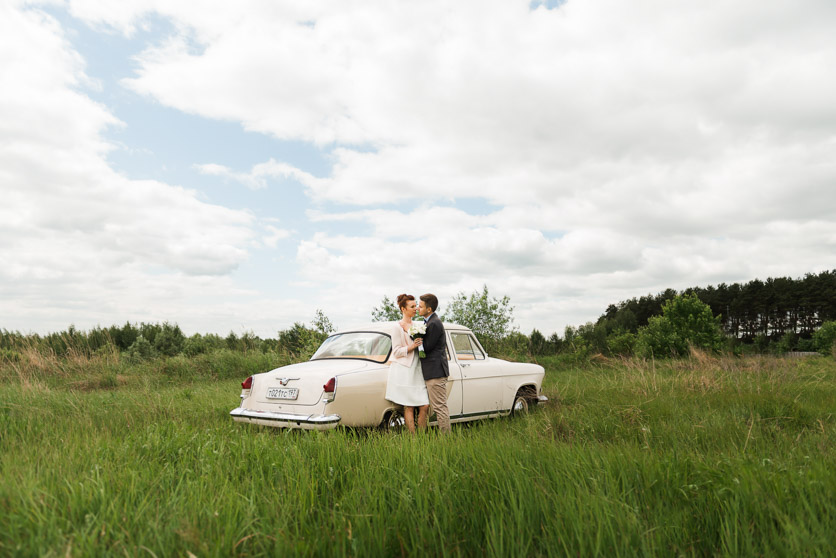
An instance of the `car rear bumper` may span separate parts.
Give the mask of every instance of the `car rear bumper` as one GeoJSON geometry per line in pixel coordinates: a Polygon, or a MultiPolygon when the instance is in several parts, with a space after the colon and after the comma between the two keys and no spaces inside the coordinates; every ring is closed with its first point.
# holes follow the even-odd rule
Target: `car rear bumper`
{"type": "Polygon", "coordinates": [[[339,425],[341,419],[340,415],[335,414],[329,415],[301,415],[286,413],[280,413],[247,409],[239,407],[231,411],[230,414],[235,421],[276,427],[310,429],[317,430],[327,430],[335,428],[339,425]]]}

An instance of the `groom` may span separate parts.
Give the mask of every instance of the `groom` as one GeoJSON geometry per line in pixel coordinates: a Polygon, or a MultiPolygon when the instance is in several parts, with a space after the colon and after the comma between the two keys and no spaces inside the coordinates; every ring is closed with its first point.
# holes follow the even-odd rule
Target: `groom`
{"type": "Polygon", "coordinates": [[[438,298],[432,294],[424,294],[419,297],[418,312],[424,319],[426,326],[426,332],[423,339],[423,346],[426,356],[421,361],[422,372],[427,389],[430,403],[436,415],[437,421],[441,432],[447,433],[451,431],[447,398],[447,384],[449,373],[446,351],[446,341],[442,322],[435,312],[438,305],[438,298]]]}

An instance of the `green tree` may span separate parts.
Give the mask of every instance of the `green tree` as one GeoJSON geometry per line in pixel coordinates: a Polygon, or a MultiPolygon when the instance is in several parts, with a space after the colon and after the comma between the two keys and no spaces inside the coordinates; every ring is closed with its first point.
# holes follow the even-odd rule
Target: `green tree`
{"type": "Polygon", "coordinates": [[[517,330],[513,325],[513,307],[508,296],[504,296],[500,299],[490,296],[487,285],[484,285],[481,292],[475,290],[469,297],[463,292],[458,293],[452,300],[443,315],[442,321],[456,323],[468,327],[481,339],[498,340],[517,330]]]}
{"type": "Polygon", "coordinates": [[[207,353],[210,349],[208,340],[198,333],[197,333],[186,339],[183,348],[183,352],[186,356],[193,357],[197,355],[207,353]]]}
{"type": "Polygon", "coordinates": [[[374,307],[372,310],[372,322],[393,321],[401,320],[402,315],[396,303],[391,300],[388,296],[384,296],[379,307],[374,307]]]}
{"type": "Polygon", "coordinates": [[[289,330],[279,331],[277,345],[280,350],[296,358],[309,359],[316,351],[322,343],[335,329],[332,323],[319,308],[313,321],[314,327],[310,328],[301,323],[296,322],[289,330]]]}
{"type": "Polygon", "coordinates": [[[833,354],[836,355],[836,321],[830,321],[824,323],[815,333],[813,337],[815,344],[816,350],[821,353],[827,355],[833,354]]]}
{"type": "Polygon", "coordinates": [[[712,351],[719,351],[723,348],[724,337],[720,324],[720,318],[713,315],[710,307],[701,301],[695,293],[679,295],[663,304],[662,315],[649,318],[647,326],[640,328],[636,343],[636,353],[646,357],[686,356],[689,352],[691,346],[712,351]]]}
{"type": "Polygon", "coordinates": [[[127,354],[129,360],[136,362],[147,360],[153,358],[155,355],[155,350],[151,343],[143,336],[140,334],[128,349],[127,354]]]}
{"type": "Polygon", "coordinates": [[[295,358],[302,359],[309,359],[320,345],[326,336],[318,331],[307,327],[302,323],[296,322],[291,328],[278,332],[278,346],[279,350],[295,358]]]}
{"type": "Polygon", "coordinates": [[[575,331],[575,336],[584,340],[586,348],[594,353],[604,353],[608,350],[607,343],[607,332],[605,324],[600,323],[596,324],[588,321],[587,323],[577,327],[575,331]]]}
{"type": "Polygon", "coordinates": [[[313,321],[314,329],[327,337],[327,336],[336,331],[335,327],[327,316],[323,312],[321,309],[317,309],[313,321]]]}
{"type": "Polygon", "coordinates": [[[547,349],[547,343],[546,339],[538,329],[533,329],[529,339],[530,352],[534,355],[541,355],[546,353],[547,349]]]}
{"type": "Polygon", "coordinates": [[[127,321],[124,326],[120,327],[115,326],[111,326],[110,331],[110,335],[117,347],[121,350],[127,350],[140,334],[139,330],[134,325],[127,321]]]}
{"type": "Polygon", "coordinates": [[[172,325],[167,322],[165,322],[157,333],[153,344],[156,351],[160,354],[167,356],[174,356],[182,352],[186,338],[178,325],[172,325]]]}

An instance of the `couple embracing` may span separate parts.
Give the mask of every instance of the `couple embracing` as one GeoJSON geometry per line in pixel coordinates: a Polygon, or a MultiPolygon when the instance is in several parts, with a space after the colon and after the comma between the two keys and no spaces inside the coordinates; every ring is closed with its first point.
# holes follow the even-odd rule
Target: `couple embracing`
{"type": "Polygon", "coordinates": [[[442,321],[437,315],[438,299],[434,294],[422,294],[417,304],[413,295],[401,294],[396,298],[402,318],[396,325],[392,333],[392,354],[385,398],[404,407],[405,423],[410,432],[415,432],[414,408],[418,409],[418,428],[427,428],[428,406],[432,405],[441,432],[450,432],[450,422],[447,401],[447,383],[449,372],[445,348],[446,343],[442,321]],[[422,338],[411,339],[409,332],[416,312],[423,317],[427,328],[422,338]],[[419,348],[423,345],[423,355],[419,356],[419,348]]]}

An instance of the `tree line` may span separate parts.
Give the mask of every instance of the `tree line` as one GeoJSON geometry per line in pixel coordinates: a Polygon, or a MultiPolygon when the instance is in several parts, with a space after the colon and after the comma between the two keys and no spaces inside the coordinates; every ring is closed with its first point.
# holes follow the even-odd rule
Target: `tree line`
{"type": "Polygon", "coordinates": [[[709,306],[713,314],[721,317],[721,325],[726,335],[748,343],[754,342],[756,337],[762,336],[771,341],[777,341],[790,331],[802,339],[809,339],[825,322],[836,320],[836,269],[815,274],[809,273],[798,279],[787,277],[769,278],[764,281],[757,279],[742,284],[736,283],[704,287],[691,287],[679,293],[671,288],[660,293],[634,298],[610,305],[595,324],[609,332],[620,330],[636,333],[638,328],[646,325],[651,317],[660,315],[663,304],[680,294],[694,294],[703,302],[709,306]]]}
{"type": "MultiPolygon", "coordinates": [[[[562,337],[556,332],[547,337],[535,328],[530,335],[522,334],[514,324],[514,309],[508,296],[496,297],[490,294],[487,285],[469,294],[460,292],[439,309],[442,320],[470,327],[489,353],[505,355],[563,355],[583,359],[593,354],[653,356],[682,356],[692,345],[714,351],[780,353],[793,350],[831,352],[836,336],[836,269],[794,279],[786,277],[704,287],[692,287],[680,292],[670,289],[609,305],[597,321],[565,328],[562,337]]],[[[27,347],[61,356],[80,355],[89,356],[115,349],[131,360],[146,360],[157,357],[192,356],[221,350],[275,352],[300,360],[310,357],[322,341],[336,329],[322,310],[317,310],[310,326],[299,322],[277,334],[276,338],[261,338],[249,332],[239,335],[231,332],[225,337],[214,334],[195,334],[187,338],[177,324],[131,324],[81,331],[72,326],[62,332],[39,335],[0,330],[0,359],[13,360],[27,347]]],[[[401,315],[395,303],[385,295],[379,306],[371,308],[371,321],[398,320],[401,315]]]]}
{"type": "MultiPolygon", "coordinates": [[[[683,356],[693,346],[713,351],[775,353],[794,351],[817,351],[830,354],[836,333],[836,270],[804,275],[798,279],[783,277],[706,287],[691,287],[680,292],[670,289],[609,305],[597,321],[565,328],[562,336],[556,332],[547,337],[535,328],[530,335],[521,334],[514,325],[512,306],[507,296],[499,298],[491,296],[486,285],[470,294],[458,293],[440,312],[442,319],[470,327],[487,350],[502,354],[561,355],[583,358],[595,354],[650,357],[683,356]]],[[[392,320],[401,318],[396,305],[385,296],[380,305],[372,310],[373,320],[392,320]]]]}
{"type": "Polygon", "coordinates": [[[251,332],[237,334],[231,331],[227,336],[196,333],[187,337],[178,325],[167,322],[161,323],[126,323],[122,326],[98,327],[86,331],[80,330],[71,324],[67,330],[44,335],[28,334],[0,329],[0,361],[18,361],[24,351],[31,350],[61,358],[102,356],[114,351],[120,353],[129,361],[136,362],[175,356],[194,357],[198,355],[223,351],[242,353],[254,351],[280,353],[294,360],[303,360],[310,357],[328,335],[334,332],[334,326],[321,310],[317,310],[310,327],[303,323],[296,322],[292,327],[278,332],[275,338],[262,338],[251,332]]]}

